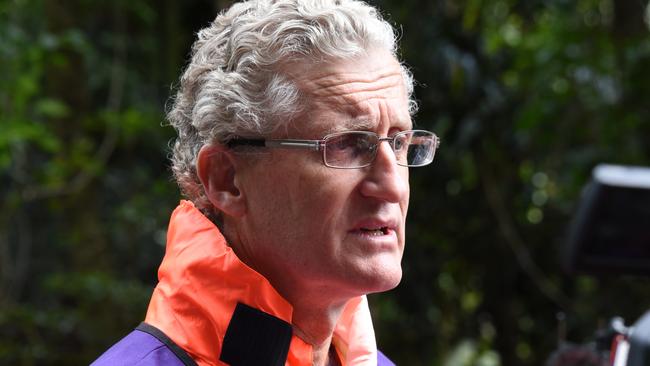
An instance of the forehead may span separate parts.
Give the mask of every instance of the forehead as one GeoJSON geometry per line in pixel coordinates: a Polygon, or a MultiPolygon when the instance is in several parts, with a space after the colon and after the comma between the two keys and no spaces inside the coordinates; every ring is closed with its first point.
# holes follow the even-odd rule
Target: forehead
{"type": "Polygon", "coordinates": [[[298,66],[291,73],[305,99],[307,107],[303,116],[294,127],[299,130],[316,131],[324,133],[352,130],[408,129],[412,127],[408,106],[408,97],[401,67],[398,61],[387,51],[374,51],[349,60],[343,60],[315,65],[314,64],[298,66]]]}

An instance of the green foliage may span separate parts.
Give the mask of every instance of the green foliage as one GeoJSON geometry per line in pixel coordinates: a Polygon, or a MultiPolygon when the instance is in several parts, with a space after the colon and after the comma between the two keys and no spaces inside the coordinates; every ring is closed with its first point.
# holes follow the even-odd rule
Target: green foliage
{"type": "Polygon", "coordinates": [[[163,41],[154,32],[152,4],[121,2],[99,4],[83,1],[63,5],[50,1],[26,0],[0,2],[0,66],[3,70],[0,82],[0,184],[0,364],[21,365],[43,364],[62,365],[87,364],[143,319],[164,247],[164,233],[169,211],[180,197],[170,179],[166,161],[166,147],[174,132],[161,126],[168,85],[179,74],[175,64],[157,62],[144,74],[142,64],[154,64],[163,41]]]}
{"type": "MultiPolygon", "coordinates": [[[[432,167],[411,171],[412,192],[402,284],[395,291],[370,296],[380,348],[401,365],[541,365],[556,345],[558,312],[566,316],[569,339],[577,343],[589,339],[600,321],[619,314],[633,321],[648,307],[645,279],[572,277],[563,273],[557,261],[571,213],[592,167],[599,162],[650,165],[650,112],[646,98],[650,93],[650,39],[641,2],[626,6],[611,0],[545,1],[485,0],[387,1],[376,1],[393,22],[402,24],[402,53],[419,83],[415,93],[421,104],[416,124],[439,133],[443,144],[432,167]]],[[[165,103],[185,61],[194,33],[215,16],[217,9],[208,1],[94,1],[0,0],[0,162],[0,365],[85,365],[142,320],[164,248],[166,222],[179,197],[168,170],[167,147],[174,132],[163,124],[165,103]]]]}
{"type": "Polygon", "coordinates": [[[4,309],[0,316],[0,360],[6,365],[33,364],[60,364],[64,365],[85,364],[97,357],[97,350],[115,341],[116,335],[123,334],[128,330],[125,325],[136,325],[142,320],[151,289],[134,280],[119,280],[102,272],[58,273],[52,272],[45,278],[44,283],[38,286],[38,300],[47,306],[37,307],[33,304],[24,304],[20,306],[10,306],[4,309]]]}
{"type": "MultiPolygon", "coordinates": [[[[413,188],[403,283],[393,293],[374,296],[375,305],[391,300],[393,312],[385,323],[380,305],[378,339],[388,354],[401,354],[403,364],[479,364],[476,344],[498,352],[500,365],[541,365],[557,343],[557,312],[566,314],[570,341],[587,341],[600,322],[618,313],[633,321],[645,310],[649,299],[641,293],[646,280],[618,278],[597,279],[566,276],[557,262],[573,207],[593,165],[602,162],[641,165],[650,165],[650,150],[645,142],[650,134],[649,110],[642,98],[650,84],[650,74],[641,71],[650,60],[648,27],[621,33],[621,24],[635,21],[615,12],[615,4],[610,1],[469,1],[385,4],[388,13],[401,15],[393,19],[403,25],[403,52],[421,86],[415,91],[420,101],[419,125],[437,131],[444,142],[431,170],[412,172],[413,188]],[[418,352],[403,352],[403,341],[418,352]],[[641,298],[620,295],[626,293],[638,293],[641,298]],[[489,337],[480,329],[493,329],[489,337]]],[[[636,15],[641,18],[645,10],[637,3],[636,15]]]]}

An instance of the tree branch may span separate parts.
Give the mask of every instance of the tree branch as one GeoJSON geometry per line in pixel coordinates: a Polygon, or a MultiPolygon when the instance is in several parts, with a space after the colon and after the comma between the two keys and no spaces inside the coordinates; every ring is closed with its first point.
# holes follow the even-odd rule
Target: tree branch
{"type": "Polygon", "coordinates": [[[506,242],[513,252],[517,262],[520,267],[531,279],[542,294],[559,306],[564,309],[572,309],[571,302],[567,296],[545,276],[541,270],[533,260],[506,206],[503,197],[496,181],[490,169],[483,169],[480,175],[483,183],[484,190],[488,204],[496,219],[500,230],[506,242]]]}
{"type": "MultiPolygon", "coordinates": [[[[126,24],[125,23],[125,18],[120,12],[119,6],[115,2],[114,9],[114,16],[116,23],[116,32],[119,36],[114,43],[109,92],[107,100],[107,109],[113,111],[119,111],[122,105],[125,86],[126,71],[125,70],[125,61],[127,57],[127,51],[125,35],[126,24]]],[[[58,187],[29,186],[24,188],[22,192],[23,199],[28,202],[38,200],[74,194],[79,192],[85,188],[96,176],[95,172],[82,170],[77,173],[69,182],[58,187]]],[[[119,136],[119,125],[110,123],[107,125],[104,137],[94,157],[94,161],[102,165],[105,165],[115,149],[119,136]]]]}

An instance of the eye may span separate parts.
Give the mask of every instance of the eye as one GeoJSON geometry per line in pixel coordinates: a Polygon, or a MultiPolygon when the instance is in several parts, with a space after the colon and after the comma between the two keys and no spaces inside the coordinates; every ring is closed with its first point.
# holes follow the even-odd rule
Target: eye
{"type": "Polygon", "coordinates": [[[343,151],[353,149],[358,149],[363,142],[359,139],[358,135],[352,134],[343,134],[331,138],[327,140],[327,148],[331,151],[343,151]]]}
{"type": "Polygon", "coordinates": [[[407,134],[399,134],[395,136],[394,145],[395,152],[396,151],[401,151],[404,147],[408,145],[408,141],[409,137],[407,134]]]}
{"type": "Polygon", "coordinates": [[[376,135],[363,132],[352,131],[326,137],[325,142],[324,159],[329,166],[345,167],[354,166],[362,166],[372,159],[376,148],[376,135]]]}
{"type": "Polygon", "coordinates": [[[377,145],[370,141],[370,140],[367,135],[357,135],[356,148],[356,150],[361,152],[366,151],[373,151],[377,146],[377,145]]]}
{"type": "Polygon", "coordinates": [[[362,132],[351,132],[333,136],[332,136],[326,140],[327,149],[332,153],[345,153],[351,155],[359,155],[374,151],[376,147],[376,141],[373,141],[373,136],[362,132]]]}

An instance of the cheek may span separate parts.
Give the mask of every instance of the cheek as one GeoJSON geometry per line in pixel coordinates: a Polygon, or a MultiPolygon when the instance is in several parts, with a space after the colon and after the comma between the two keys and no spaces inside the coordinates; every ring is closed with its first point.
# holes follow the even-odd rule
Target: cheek
{"type": "Polygon", "coordinates": [[[261,169],[258,171],[254,171],[246,176],[246,184],[243,191],[247,204],[247,210],[254,223],[258,228],[266,230],[271,227],[275,227],[284,222],[290,222],[291,218],[289,214],[291,208],[290,195],[291,188],[290,186],[292,177],[288,174],[279,174],[277,169],[261,169]]]}
{"type": "Polygon", "coordinates": [[[317,172],[317,174],[303,174],[298,177],[297,183],[290,193],[293,194],[293,201],[297,203],[301,203],[302,213],[309,212],[314,212],[316,217],[328,219],[327,214],[340,211],[344,209],[345,204],[348,200],[354,184],[351,179],[345,179],[345,177],[338,177],[331,174],[317,172]]]}
{"type": "Polygon", "coordinates": [[[294,206],[292,210],[296,213],[296,219],[303,224],[299,230],[309,231],[311,235],[319,235],[324,238],[333,235],[338,235],[342,229],[347,228],[349,217],[353,214],[352,207],[354,200],[352,196],[356,186],[355,176],[348,174],[335,174],[340,172],[324,167],[327,171],[309,172],[312,174],[303,174],[298,177],[297,183],[290,192],[294,206]]]}

